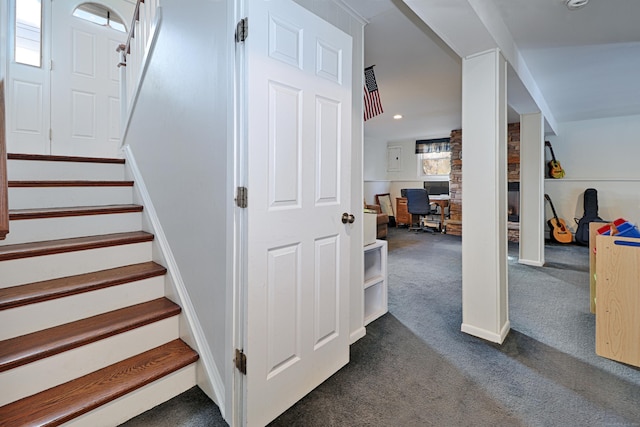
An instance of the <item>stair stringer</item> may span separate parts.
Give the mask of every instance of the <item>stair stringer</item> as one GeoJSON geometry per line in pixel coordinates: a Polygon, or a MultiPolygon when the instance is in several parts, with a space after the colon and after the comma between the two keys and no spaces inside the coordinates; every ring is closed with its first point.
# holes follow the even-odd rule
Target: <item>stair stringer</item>
{"type": "Polygon", "coordinates": [[[125,145],[121,148],[126,160],[125,166],[126,172],[135,183],[134,190],[134,202],[144,206],[143,215],[143,230],[154,234],[153,247],[153,260],[165,266],[167,270],[165,284],[165,296],[183,308],[180,314],[180,338],[197,352],[200,356],[196,364],[196,380],[198,385],[218,406],[225,420],[225,383],[215,362],[210,346],[199,321],[197,314],[188,293],[180,271],[152,202],[143,178],[129,145],[125,145]]]}

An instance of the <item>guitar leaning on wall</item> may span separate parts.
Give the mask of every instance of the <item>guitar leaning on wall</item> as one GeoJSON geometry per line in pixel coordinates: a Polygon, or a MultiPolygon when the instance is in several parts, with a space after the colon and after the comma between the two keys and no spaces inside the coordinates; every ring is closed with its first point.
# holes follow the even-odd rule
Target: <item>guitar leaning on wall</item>
{"type": "Polygon", "coordinates": [[[565,177],[565,172],[558,161],[556,159],[550,142],[545,140],[545,146],[549,147],[552,158],[552,160],[548,162],[549,172],[549,177],[557,179],[565,177]]]}
{"type": "Polygon", "coordinates": [[[571,243],[573,239],[571,232],[566,228],[566,224],[564,220],[558,217],[553,204],[549,196],[546,193],[544,196],[549,203],[551,207],[554,217],[548,221],[551,231],[551,235],[552,239],[559,243],[571,243]]]}

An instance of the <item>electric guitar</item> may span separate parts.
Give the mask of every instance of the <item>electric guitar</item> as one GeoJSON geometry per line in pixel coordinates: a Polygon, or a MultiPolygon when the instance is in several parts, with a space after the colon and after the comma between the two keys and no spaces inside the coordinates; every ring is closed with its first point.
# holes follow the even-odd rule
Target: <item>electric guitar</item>
{"type": "Polygon", "coordinates": [[[550,142],[545,140],[545,146],[549,147],[551,153],[552,159],[548,164],[549,170],[549,176],[556,179],[562,178],[565,176],[565,172],[558,161],[556,159],[550,142]]]}
{"type": "Polygon", "coordinates": [[[551,230],[551,236],[556,242],[561,243],[571,243],[573,239],[571,232],[566,228],[566,224],[564,220],[559,218],[558,217],[553,204],[549,196],[546,193],[544,196],[549,203],[553,212],[554,217],[547,221],[551,230]]]}

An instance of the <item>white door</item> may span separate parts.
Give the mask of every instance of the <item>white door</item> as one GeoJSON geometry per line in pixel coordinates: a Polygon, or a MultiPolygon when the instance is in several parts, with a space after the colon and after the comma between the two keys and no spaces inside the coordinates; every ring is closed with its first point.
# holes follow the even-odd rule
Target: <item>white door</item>
{"type": "MultiPolygon", "coordinates": [[[[53,66],[51,73],[51,154],[108,157],[117,157],[120,141],[119,73],[118,69],[119,55],[116,51],[118,45],[125,42],[126,34],[107,26],[99,25],[72,15],[78,2],[52,1],[52,56],[53,66]]],[[[131,17],[117,11],[125,3],[121,0],[103,0],[99,2],[117,12],[126,23],[131,17]]]]}
{"type": "Polygon", "coordinates": [[[342,222],[342,215],[350,210],[351,92],[351,37],[289,0],[248,1],[249,34],[245,44],[247,58],[248,218],[247,249],[248,259],[245,352],[247,356],[247,375],[245,385],[245,421],[250,426],[266,425],[347,363],[349,355],[349,256],[351,224],[342,222]]]}

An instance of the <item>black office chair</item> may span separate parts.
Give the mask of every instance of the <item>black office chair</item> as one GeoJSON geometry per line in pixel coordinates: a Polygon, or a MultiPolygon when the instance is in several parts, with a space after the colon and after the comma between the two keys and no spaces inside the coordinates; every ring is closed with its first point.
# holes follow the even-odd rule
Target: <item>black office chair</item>
{"type": "MultiPolygon", "coordinates": [[[[430,228],[422,226],[426,218],[436,214],[436,211],[430,206],[428,190],[422,189],[404,189],[403,191],[407,199],[407,209],[412,218],[409,230],[417,230],[434,232],[430,228]],[[417,227],[413,225],[417,223],[417,227]]],[[[433,217],[429,220],[433,224],[433,217]]],[[[439,228],[439,222],[434,222],[437,223],[439,228]]]]}

